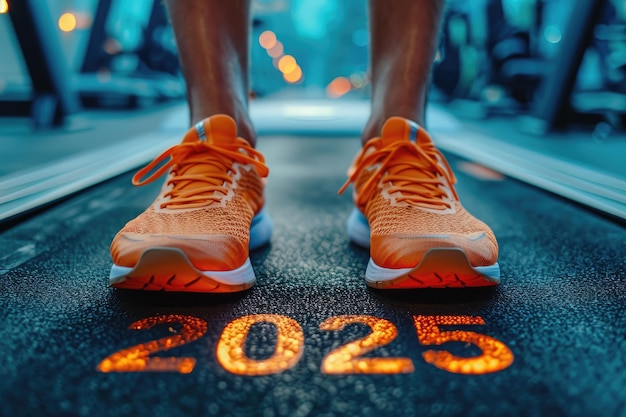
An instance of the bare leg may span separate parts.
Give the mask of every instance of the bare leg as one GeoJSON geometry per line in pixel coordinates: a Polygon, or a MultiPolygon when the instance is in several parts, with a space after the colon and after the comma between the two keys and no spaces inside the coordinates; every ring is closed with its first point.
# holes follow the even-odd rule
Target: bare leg
{"type": "Polygon", "coordinates": [[[369,0],[371,44],[370,54],[371,58],[372,110],[371,116],[363,132],[363,142],[380,135],[380,130],[386,119],[392,116],[400,116],[414,121],[423,126],[425,122],[425,114],[426,98],[432,65],[436,51],[441,20],[445,5],[445,0],[369,0]]]}
{"type": "Polygon", "coordinates": [[[254,145],[255,141],[254,130],[248,112],[248,59],[249,37],[249,0],[204,0],[200,1],[188,0],[166,0],[177,41],[182,70],[187,83],[187,94],[192,125],[205,118],[217,114],[225,114],[234,118],[238,126],[238,134],[254,145]]]}

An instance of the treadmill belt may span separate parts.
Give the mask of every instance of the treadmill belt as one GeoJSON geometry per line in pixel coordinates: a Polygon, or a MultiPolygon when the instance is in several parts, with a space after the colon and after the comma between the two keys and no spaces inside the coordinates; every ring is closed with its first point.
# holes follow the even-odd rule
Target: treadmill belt
{"type": "Polygon", "coordinates": [[[459,180],[457,188],[465,207],[493,228],[500,246],[501,286],[485,289],[390,291],[369,289],[363,279],[369,252],[349,243],[344,226],[352,207],[350,193],[336,195],[359,144],[356,138],[262,137],[259,146],[270,167],[266,204],[276,226],[271,244],[250,254],[258,281],[250,291],[225,295],[180,294],[116,290],[107,286],[110,265],[109,242],[122,225],[146,208],[158,191],[159,183],[136,189],[130,185],[130,173],[91,188],[44,211],[0,234],[0,351],[4,360],[0,369],[0,414],[4,416],[378,416],[626,416],[626,267],[626,231],[623,226],[544,191],[498,175],[474,175],[464,160],[448,157],[459,180]]]}

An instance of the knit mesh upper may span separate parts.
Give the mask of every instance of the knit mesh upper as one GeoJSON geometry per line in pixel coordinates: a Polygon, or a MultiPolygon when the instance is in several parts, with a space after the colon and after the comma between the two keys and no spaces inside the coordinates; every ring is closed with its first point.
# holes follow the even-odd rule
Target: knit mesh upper
{"type": "Polygon", "coordinates": [[[421,128],[413,144],[408,145],[410,129],[405,126],[411,122],[400,118],[391,118],[383,129],[383,135],[370,141],[357,157],[351,169],[355,192],[355,203],[368,220],[370,229],[370,254],[378,266],[389,268],[403,268],[416,266],[426,251],[438,247],[451,247],[462,248],[473,266],[487,266],[497,262],[498,248],[495,236],[489,227],[466,211],[459,201],[454,190],[454,177],[443,157],[436,149],[429,136],[421,128]],[[368,157],[369,166],[362,166],[368,157]],[[420,151],[413,150],[411,146],[420,147],[420,151]],[[367,191],[369,198],[362,198],[367,191]],[[376,180],[376,185],[367,183],[376,180]],[[430,169],[429,165],[439,165],[430,169]],[[407,149],[397,150],[399,146],[407,149]],[[368,186],[375,190],[366,190],[368,186]],[[394,181],[386,180],[394,177],[394,181]],[[444,191],[438,192],[439,187],[444,191]]]}
{"type": "MultiPolygon", "coordinates": [[[[248,257],[251,219],[262,209],[264,203],[263,190],[264,184],[255,164],[264,168],[263,161],[254,161],[254,165],[235,161],[227,168],[222,168],[223,162],[213,162],[214,156],[211,149],[200,146],[186,157],[205,163],[196,163],[191,167],[185,167],[185,173],[178,173],[182,179],[176,180],[176,176],[171,173],[153,204],[137,217],[126,224],[115,237],[111,245],[111,251],[114,263],[119,266],[134,266],[145,249],[156,247],[171,247],[182,249],[195,267],[205,270],[232,270],[242,265],[248,257]],[[218,186],[209,185],[204,177],[209,178],[226,174],[231,179],[218,186]],[[202,191],[189,197],[187,195],[194,192],[193,187],[211,188],[205,194],[211,198],[203,199],[202,191]],[[170,196],[174,183],[180,188],[179,193],[185,197],[170,196]],[[178,198],[182,203],[172,204],[178,198]]],[[[233,146],[243,154],[255,153],[257,160],[260,154],[252,150],[246,142],[235,137],[224,137],[212,142],[212,132],[221,127],[229,131],[235,122],[225,116],[215,116],[205,121],[204,126],[208,136],[207,141],[213,146],[233,146]]],[[[184,160],[172,166],[171,172],[183,171],[184,160]]],[[[184,142],[190,143],[192,134],[188,133],[184,142]]],[[[221,179],[213,182],[221,183],[221,179]]],[[[229,161],[220,156],[221,160],[229,161]]]]}

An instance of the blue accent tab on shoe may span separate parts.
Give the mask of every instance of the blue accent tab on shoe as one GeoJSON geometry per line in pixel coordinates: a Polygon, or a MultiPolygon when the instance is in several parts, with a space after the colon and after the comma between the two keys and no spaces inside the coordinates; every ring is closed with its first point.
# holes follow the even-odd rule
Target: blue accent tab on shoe
{"type": "Polygon", "coordinates": [[[203,122],[201,121],[197,123],[196,122],[195,128],[200,141],[206,141],[206,133],[203,122]]]}
{"type": "Polygon", "coordinates": [[[412,142],[417,143],[417,134],[419,127],[418,125],[412,122],[409,123],[410,127],[410,135],[409,140],[412,142]]]}

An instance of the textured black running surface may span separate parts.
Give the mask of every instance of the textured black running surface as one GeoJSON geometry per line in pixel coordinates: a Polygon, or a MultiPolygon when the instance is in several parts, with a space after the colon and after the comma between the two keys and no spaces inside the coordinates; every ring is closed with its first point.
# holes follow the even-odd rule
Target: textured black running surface
{"type": "MultiPolygon", "coordinates": [[[[491,225],[500,242],[502,285],[494,289],[391,292],[368,289],[363,280],[368,253],[349,244],[343,227],[352,207],[349,195],[336,196],[359,141],[355,139],[314,139],[269,137],[260,142],[271,169],[267,197],[276,230],[271,245],[252,254],[258,285],[239,295],[211,296],[124,292],[106,287],[110,265],[108,246],[115,232],[150,203],[159,185],[132,189],[128,175],[105,183],[64,202],[0,235],[0,414],[4,416],[269,416],[626,416],[626,230],[583,209],[512,180],[483,181],[457,170],[459,192],[466,208],[491,225]],[[302,357],[290,370],[267,376],[238,376],[226,370],[216,358],[216,347],[224,328],[235,319],[256,314],[269,314],[291,318],[301,326],[304,338],[302,357]],[[481,375],[460,375],[437,368],[423,360],[423,352],[447,350],[463,358],[481,354],[475,345],[457,342],[431,347],[418,342],[413,316],[480,316],[486,324],[445,328],[476,332],[499,340],[515,355],[513,364],[500,371],[481,375]],[[412,373],[387,375],[327,375],[320,368],[327,353],[369,333],[365,325],[351,324],[341,331],[320,330],[320,324],[329,318],[346,315],[366,315],[388,320],[399,329],[397,339],[365,356],[410,358],[415,368],[412,373]],[[206,321],[208,330],[195,341],[153,356],[191,357],[197,360],[191,373],[163,372],[102,373],[96,367],[115,352],[179,332],[180,324],[171,323],[140,331],[128,328],[138,320],[171,315],[194,317],[206,321]]],[[[249,358],[262,360],[272,356],[277,332],[273,325],[258,323],[250,329],[244,351],[249,358]]]]}

